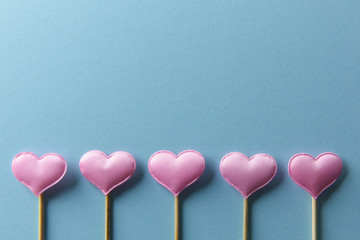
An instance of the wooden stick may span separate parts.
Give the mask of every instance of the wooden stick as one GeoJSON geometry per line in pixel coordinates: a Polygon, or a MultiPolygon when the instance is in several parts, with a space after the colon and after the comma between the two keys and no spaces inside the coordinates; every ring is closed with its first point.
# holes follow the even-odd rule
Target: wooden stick
{"type": "Polygon", "coordinates": [[[175,240],[179,240],[179,200],[177,195],[175,198],[175,240]]]}
{"type": "Polygon", "coordinates": [[[247,240],[248,232],[248,199],[246,198],[244,198],[243,215],[243,240],[247,240]]]}
{"type": "Polygon", "coordinates": [[[105,240],[110,240],[110,194],[109,194],[105,196],[105,240]]]}
{"type": "Polygon", "coordinates": [[[312,198],[312,240],[317,240],[317,208],[316,199],[314,198],[312,198]]]}
{"type": "Polygon", "coordinates": [[[38,231],[39,240],[43,240],[44,238],[44,232],[43,228],[44,216],[43,211],[44,213],[43,198],[43,194],[40,194],[39,199],[39,224],[38,228],[39,232],[38,231]]]}

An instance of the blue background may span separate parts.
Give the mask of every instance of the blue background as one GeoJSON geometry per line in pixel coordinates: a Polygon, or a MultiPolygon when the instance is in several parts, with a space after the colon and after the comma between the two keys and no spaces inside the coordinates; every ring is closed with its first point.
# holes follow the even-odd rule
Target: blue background
{"type": "Polygon", "coordinates": [[[311,196],[292,182],[287,173],[287,163],[291,156],[299,152],[306,152],[316,156],[325,151],[336,152],[343,160],[345,169],[340,179],[319,198],[320,227],[321,240],[358,239],[360,235],[360,162],[359,147],[360,129],[359,122],[360,94],[360,2],[356,0],[302,1],[275,0],[271,1],[137,1],[21,1],[0,1],[0,183],[0,227],[1,239],[37,239],[37,198],[25,187],[16,180],[11,171],[11,160],[20,151],[31,151],[39,155],[54,151],[60,154],[68,161],[68,172],[61,182],[46,192],[46,235],[48,240],[79,239],[104,239],[104,195],[83,178],[78,167],[79,158],[87,151],[97,149],[109,154],[118,150],[129,151],[136,159],[138,166],[134,178],[112,193],[113,219],[113,239],[173,239],[173,196],[151,178],[147,170],[147,160],[155,151],[164,149],[178,153],[187,149],[197,150],[204,155],[207,164],[205,174],[182,194],[182,240],[240,239],[242,232],[242,196],[223,180],[217,169],[222,156],[231,151],[241,151],[249,156],[261,152],[271,154],[278,162],[278,174],[271,184],[251,197],[250,202],[251,239],[306,240],[311,238],[311,196]]]}

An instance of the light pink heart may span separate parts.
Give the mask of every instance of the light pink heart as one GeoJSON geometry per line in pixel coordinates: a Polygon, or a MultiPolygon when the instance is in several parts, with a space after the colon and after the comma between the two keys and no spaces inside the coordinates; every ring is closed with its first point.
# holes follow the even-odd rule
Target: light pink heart
{"type": "Polygon", "coordinates": [[[174,196],[178,196],[184,189],[196,181],[202,174],[205,168],[205,161],[202,155],[198,152],[191,150],[186,151],[182,152],[178,155],[173,154],[172,152],[166,151],[160,151],[153,154],[150,159],[148,164],[148,168],[150,173],[155,180],[172,192],[174,196]]]}
{"type": "Polygon", "coordinates": [[[276,162],[272,156],[265,154],[257,154],[251,157],[250,159],[245,155],[239,152],[233,152],[224,156],[220,164],[220,171],[222,175],[227,182],[241,193],[244,198],[248,198],[254,192],[263,187],[271,181],[275,175],[277,170],[277,166],[276,162]]]}
{"type": "Polygon", "coordinates": [[[12,164],[12,169],[13,173],[18,180],[26,186],[37,196],[41,194],[46,190],[57,183],[62,179],[66,172],[67,166],[66,161],[60,155],[53,153],[49,153],[44,155],[40,158],[33,153],[29,152],[23,152],[14,157],[12,164]]]}
{"type": "Polygon", "coordinates": [[[341,174],[343,166],[340,157],[333,153],[324,153],[318,156],[316,159],[312,156],[304,153],[299,153],[301,154],[297,154],[290,159],[288,167],[289,174],[295,183],[310,193],[312,197],[316,199],[323,191],[335,182],[335,181],[341,174]]]}
{"type": "Polygon", "coordinates": [[[94,150],[88,152],[83,155],[79,163],[80,169],[84,177],[102,191],[104,195],[107,195],[116,187],[127,181],[133,174],[136,168],[136,164],[135,160],[132,155],[126,152],[121,151],[115,152],[108,156],[104,153],[100,151],[94,150]]]}

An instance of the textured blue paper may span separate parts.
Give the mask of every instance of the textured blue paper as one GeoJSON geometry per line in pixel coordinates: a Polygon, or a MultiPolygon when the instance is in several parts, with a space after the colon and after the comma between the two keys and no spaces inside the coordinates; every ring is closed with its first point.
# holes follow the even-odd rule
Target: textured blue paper
{"type": "Polygon", "coordinates": [[[356,0],[334,1],[238,1],[82,1],[13,1],[0,2],[0,224],[1,240],[37,239],[37,198],[15,179],[11,171],[11,160],[20,151],[32,151],[39,155],[49,152],[60,153],[68,161],[68,173],[60,183],[46,192],[46,235],[48,240],[81,239],[95,240],[104,239],[104,195],[81,176],[78,166],[79,158],[87,151],[97,149],[109,154],[118,150],[128,151],[136,158],[138,166],[135,177],[113,193],[113,239],[137,240],[142,239],[173,240],[173,196],[151,178],[147,170],[147,160],[155,151],[165,149],[178,153],[183,150],[193,149],[203,153],[207,163],[205,175],[182,195],[182,240],[223,240],[240,239],[242,232],[242,197],[221,178],[218,168],[221,157],[231,151],[240,151],[250,156],[262,152],[273,155],[278,163],[279,171],[273,183],[250,198],[251,240],[306,240],[311,238],[311,197],[292,182],[287,173],[287,163],[292,155],[304,151],[316,156],[325,151],[333,151],[342,157],[345,168],[340,180],[323,194],[319,201],[320,218],[319,229],[322,240],[358,239],[360,235],[360,154],[360,112],[360,2],[356,0]]]}

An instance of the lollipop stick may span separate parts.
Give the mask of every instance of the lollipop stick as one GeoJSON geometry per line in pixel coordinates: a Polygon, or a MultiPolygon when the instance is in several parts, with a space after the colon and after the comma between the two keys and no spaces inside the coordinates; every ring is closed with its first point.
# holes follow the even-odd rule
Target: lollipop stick
{"type": "Polygon", "coordinates": [[[312,198],[312,240],[317,240],[317,208],[316,199],[312,198]]]}
{"type": "Polygon", "coordinates": [[[243,215],[243,240],[247,240],[248,230],[248,199],[246,198],[244,198],[243,215]]]}
{"type": "Polygon", "coordinates": [[[177,195],[175,198],[175,240],[179,240],[179,200],[177,195]]]}
{"type": "Polygon", "coordinates": [[[43,194],[40,194],[39,199],[39,227],[38,231],[39,229],[38,237],[39,235],[39,240],[43,240],[44,238],[43,224],[44,220],[43,213],[44,210],[43,205],[43,194]]]}
{"type": "Polygon", "coordinates": [[[105,196],[105,240],[110,240],[110,194],[109,194],[105,196]]]}

